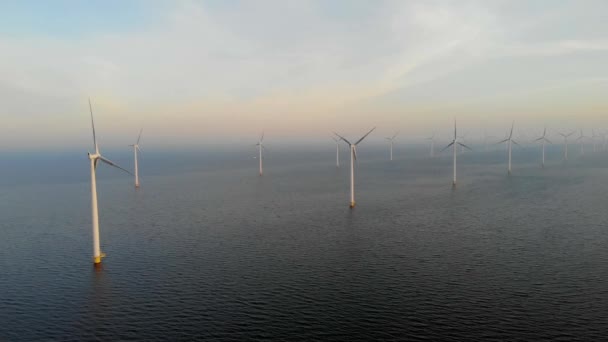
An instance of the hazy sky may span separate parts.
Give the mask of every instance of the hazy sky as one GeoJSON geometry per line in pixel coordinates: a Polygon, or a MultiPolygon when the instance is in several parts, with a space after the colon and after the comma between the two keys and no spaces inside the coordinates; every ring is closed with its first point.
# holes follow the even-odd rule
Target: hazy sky
{"type": "Polygon", "coordinates": [[[87,97],[92,97],[100,139],[104,145],[121,146],[134,140],[142,123],[149,144],[189,144],[216,141],[255,140],[263,128],[269,137],[325,137],[334,129],[352,137],[378,125],[377,139],[397,130],[417,136],[427,135],[431,131],[448,132],[454,116],[469,130],[504,131],[514,118],[518,124],[532,130],[546,123],[554,129],[608,127],[608,0],[468,1],[251,0],[183,1],[7,1],[0,2],[0,149],[91,147],[87,97]]]}

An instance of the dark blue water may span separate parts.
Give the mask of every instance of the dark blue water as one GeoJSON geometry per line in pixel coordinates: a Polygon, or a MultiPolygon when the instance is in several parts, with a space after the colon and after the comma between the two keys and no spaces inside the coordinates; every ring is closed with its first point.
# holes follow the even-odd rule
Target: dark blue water
{"type": "MultiPolygon", "coordinates": [[[[559,150],[551,150],[546,169],[539,169],[537,148],[514,151],[514,174],[507,178],[504,151],[466,153],[460,157],[460,183],[455,190],[451,188],[451,157],[425,159],[425,151],[395,152],[397,160],[388,163],[385,148],[360,146],[357,174],[357,208],[348,209],[348,168],[335,169],[332,146],[323,151],[276,149],[268,154],[265,177],[258,177],[255,153],[242,151],[170,153],[147,151],[141,163],[142,188],[135,190],[131,178],[101,165],[98,185],[102,250],[107,254],[101,270],[92,267],[88,162],[85,154],[65,154],[33,163],[33,155],[11,156],[1,164],[0,207],[0,341],[73,340],[154,340],[173,341],[198,339],[224,341],[265,340],[313,341],[428,340],[602,340],[608,333],[608,152],[572,156],[567,164],[559,162],[559,150]]],[[[112,158],[130,167],[129,154],[120,154],[112,158]]]]}

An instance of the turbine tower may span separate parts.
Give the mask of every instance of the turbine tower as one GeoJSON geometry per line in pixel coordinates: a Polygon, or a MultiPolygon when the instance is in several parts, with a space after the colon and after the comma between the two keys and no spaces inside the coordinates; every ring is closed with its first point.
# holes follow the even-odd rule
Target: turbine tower
{"type": "Polygon", "coordinates": [[[263,155],[262,150],[266,148],[263,146],[264,132],[263,132],[258,142],[255,146],[258,146],[259,152],[259,175],[262,176],[263,174],[263,155]]]}
{"type": "Polygon", "coordinates": [[[431,144],[430,145],[430,157],[433,158],[435,153],[434,152],[434,144],[435,132],[433,132],[432,136],[426,139],[429,140],[430,140],[431,144]]]}
{"type": "Polygon", "coordinates": [[[397,132],[391,137],[387,137],[384,139],[388,140],[388,141],[390,145],[390,161],[394,160],[393,159],[393,148],[394,140],[398,134],[398,132],[397,132]]]}
{"type": "Polygon", "coordinates": [[[339,145],[340,139],[333,137],[332,138],[336,144],[336,167],[339,168],[340,166],[339,149],[339,145]]]}
{"type": "Polygon", "coordinates": [[[513,120],[512,125],[510,132],[508,136],[505,140],[498,142],[498,144],[505,143],[507,143],[508,155],[508,174],[510,175],[512,172],[512,166],[511,168],[512,162],[512,144],[520,145],[514,140],[513,139],[513,134],[514,122],[513,120]]]}
{"type": "Polygon", "coordinates": [[[452,146],[453,146],[453,186],[456,186],[457,180],[457,147],[460,146],[468,149],[471,150],[471,148],[462,143],[458,142],[459,137],[457,135],[457,127],[456,120],[454,120],[454,137],[452,142],[442,149],[440,153],[452,146]]]}
{"type": "Polygon", "coordinates": [[[100,245],[99,223],[97,194],[96,175],[96,168],[99,161],[122,170],[130,174],[130,172],[107,159],[103,156],[100,153],[96,138],[91,101],[89,100],[89,104],[95,153],[88,153],[88,157],[90,161],[91,183],[91,197],[92,219],[93,252],[93,260],[95,265],[100,265],[102,257],[105,257],[105,254],[101,252],[100,245]]]}
{"type": "Polygon", "coordinates": [[[564,136],[564,160],[567,161],[568,159],[568,137],[570,137],[575,132],[568,133],[570,134],[559,133],[563,138],[564,136]]]}
{"type": "Polygon", "coordinates": [[[547,138],[546,137],[546,128],[545,126],[542,136],[535,140],[533,141],[542,141],[542,160],[541,167],[543,167],[544,169],[545,163],[545,146],[547,142],[551,144],[553,143],[547,138]]]}
{"type": "Polygon", "coordinates": [[[135,187],[138,188],[140,187],[138,172],[138,154],[141,150],[140,149],[139,144],[143,130],[143,127],[140,131],[138,138],[135,144],[128,146],[132,146],[134,151],[134,163],[135,183],[135,187]]]}
{"type": "Polygon", "coordinates": [[[592,129],[592,136],[593,148],[593,152],[597,152],[598,148],[597,147],[596,138],[601,138],[601,135],[597,134],[596,133],[594,129],[592,129]]]}
{"type": "Polygon", "coordinates": [[[580,141],[581,153],[581,155],[583,155],[585,154],[584,149],[584,141],[585,139],[589,139],[589,137],[585,136],[583,133],[582,129],[581,128],[579,138],[578,136],[577,141],[580,141]]]}
{"type": "Polygon", "coordinates": [[[375,130],[375,127],[374,127],[362,137],[357,141],[353,144],[339,134],[334,132],[334,134],[349,145],[350,149],[350,208],[355,208],[354,180],[354,162],[357,158],[356,150],[356,146],[364,140],[371,132],[375,130]]]}

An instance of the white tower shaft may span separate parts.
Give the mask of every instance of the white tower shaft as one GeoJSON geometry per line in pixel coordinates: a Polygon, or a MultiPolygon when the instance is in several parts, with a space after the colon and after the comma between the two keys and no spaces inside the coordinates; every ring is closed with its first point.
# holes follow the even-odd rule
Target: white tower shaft
{"type": "Polygon", "coordinates": [[[340,168],[339,152],[339,142],[336,142],[336,167],[340,168]]]}
{"type": "Polygon", "coordinates": [[[355,204],[354,183],[354,150],[355,146],[351,144],[350,147],[350,160],[351,164],[350,173],[350,208],[354,208],[355,204]]]}
{"type": "Polygon", "coordinates": [[[134,164],[135,182],[135,187],[137,188],[140,186],[138,174],[138,145],[134,145],[134,164]]]}
{"type": "Polygon", "coordinates": [[[259,147],[259,173],[261,177],[263,174],[263,164],[262,149],[262,145],[260,142],[259,147]]]}
{"type": "Polygon", "coordinates": [[[543,140],[542,145],[542,167],[546,166],[545,165],[545,144],[546,144],[545,140],[543,140]]]}
{"type": "Polygon", "coordinates": [[[98,205],[97,200],[96,177],[96,173],[95,166],[96,158],[90,158],[91,166],[91,198],[92,220],[93,249],[93,254],[94,264],[98,264],[101,263],[100,237],[99,230],[98,205]]]}
{"type": "Polygon", "coordinates": [[[511,174],[512,168],[511,170],[512,154],[512,142],[510,139],[508,142],[508,173],[511,174]]]}
{"type": "Polygon", "coordinates": [[[455,187],[457,180],[457,144],[458,143],[454,142],[453,149],[453,184],[455,187]]]}

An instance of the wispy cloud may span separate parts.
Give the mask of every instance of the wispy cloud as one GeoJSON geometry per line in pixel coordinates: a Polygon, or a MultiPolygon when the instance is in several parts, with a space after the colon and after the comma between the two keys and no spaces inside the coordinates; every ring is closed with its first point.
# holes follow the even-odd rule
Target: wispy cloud
{"type": "MultiPolygon", "coordinates": [[[[463,88],[449,80],[482,79],[488,72],[484,65],[499,60],[501,67],[491,70],[493,79],[509,78],[521,71],[521,60],[567,56],[589,65],[588,57],[607,52],[608,25],[595,15],[587,24],[603,34],[576,33],[578,28],[563,13],[582,13],[606,10],[605,2],[561,2],[559,6],[548,0],[544,6],[503,1],[384,1],[380,2],[266,1],[225,3],[220,6],[209,2],[182,1],[158,12],[141,26],[118,32],[101,28],[85,36],[0,35],[0,100],[5,109],[2,115],[18,125],[32,115],[42,118],[77,115],[78,102],[90,95],[112,115],[151,116],[156,120],[182,118],[184,122],[201,118],[221,126],[235,116],[249,124],[262,119],[284,126],[294,121],[311,130],[319,120],[340,122],[343,117],[384,101],[388,107],[394,97],[408,98],[423,91],[437,103],[451,101],[451,94],[463,96],[463,88]]],[[[496,93],[512,93],[516,89],[505,81],[503,86],[467,94],[473,99],[496,97],[496,93]]],[[[553,80],[547,71],[544,84],[530,84],[530,89],[549,86],[553,80]]],[[[600,62],[596,62],[597,77],[606,77],[607,69],[600,62]]],[[[585,75],[574,71],[568,76],[573,80],[589,78],[588,67],[585,75]]],[[[392,112],[376,118],[395,121],[392,112]]]]}

